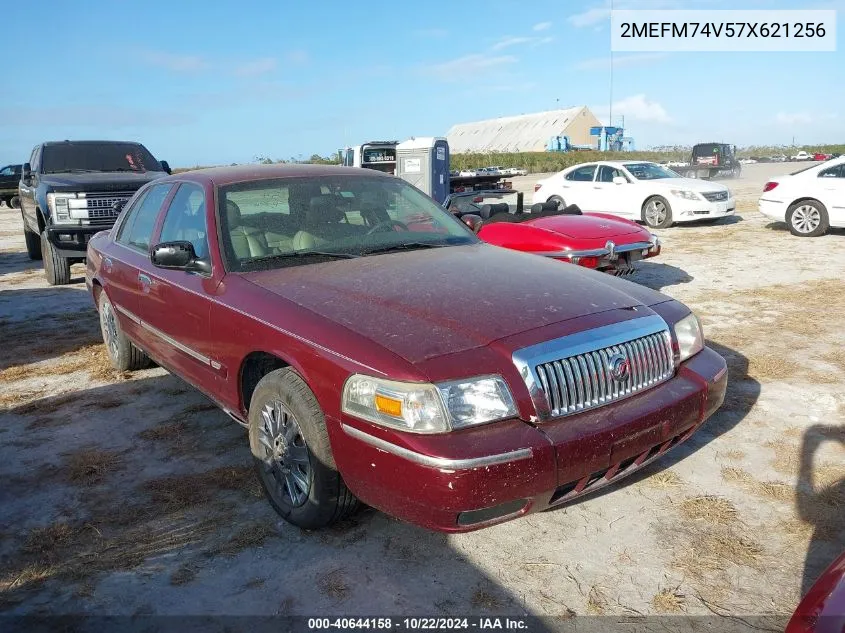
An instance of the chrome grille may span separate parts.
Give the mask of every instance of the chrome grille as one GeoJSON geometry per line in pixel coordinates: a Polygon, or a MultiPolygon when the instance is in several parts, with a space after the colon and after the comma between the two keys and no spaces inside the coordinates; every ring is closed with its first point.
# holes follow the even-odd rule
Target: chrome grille
{"type": "Polygon", "coordinates": [[[85,196],[89,219],[115,219],[119,214],[114,210],[113,206],[116,202],[128,200],[135,192],[109,192],[107,193],[86,193],[85,196]]]}
{"type": "Polygon", "coordinates": [[[659,316],[653,315],[583,332],[518,351],[514,355],[514,361],[528,386],[540,419],[565,416],[600,407],[644,391],[669,379],[674,373],[674,358],[670,334],[666,324],[659,316]],[[613,376],[612,365],[627,362],[628,372],[623,378],[613,376]]]}
{"type": "Polygon", "coordinates": [[[719,191],[717,192],[704,192],[701,194],[707,201],[713,202],[726,201],[728,198],[728,191],[719,191]]]}

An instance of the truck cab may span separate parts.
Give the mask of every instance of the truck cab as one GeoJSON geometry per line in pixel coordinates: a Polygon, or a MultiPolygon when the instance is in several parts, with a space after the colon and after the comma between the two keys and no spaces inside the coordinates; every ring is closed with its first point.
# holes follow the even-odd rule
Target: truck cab
{"type": "Polygon", "coordinates": [[[166,161],[159,161],[141,143],[118,141],[66,141],[40,143],[34,148],[29,161],[23,164],[17,186],[27,252],[32,260],[43,259],[46,278],[50,285],[64,285],[70,282],[70,265],[85,261],[88,240],[94,234],[112,227],[124,204],[146,183],[169,174],[170,169],[166,161]]]}

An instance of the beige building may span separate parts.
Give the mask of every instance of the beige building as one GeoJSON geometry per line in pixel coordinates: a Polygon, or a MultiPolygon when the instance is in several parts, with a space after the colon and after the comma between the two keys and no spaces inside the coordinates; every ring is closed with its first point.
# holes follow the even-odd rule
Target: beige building
{"type": "Polygon", "coordinates": [[[450,152],[454,154],[482,152],[537,152],[546,151],[550,138],[557,136],[568,136],[572,144],[577,145],[594,144],[597,139],[590,136],[590,127],[601,126],[600,122],[586,106],[578,106],[565,109],[522,115],[497,118],[478,122],[458,124],[452,127],[447,134],[450,152]]]}

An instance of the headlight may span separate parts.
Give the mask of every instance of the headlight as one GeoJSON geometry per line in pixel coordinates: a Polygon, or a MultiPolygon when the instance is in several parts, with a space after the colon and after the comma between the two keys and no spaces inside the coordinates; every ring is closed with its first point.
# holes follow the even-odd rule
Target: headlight
{"type": "Polygon", "coordinates": [[[504,380],[498,376],[485,376],[436,384],[422,383],[405,383],[356,374],[349,378],[344,387],[342,397],[342,411],[377,424],[417,433],[438,433],[485,423],[516,415],[516,408],[511,394],[504,380]]]}
{"type": "Polygon", "coordinates": [[[50,212],[54,222],[59,223],[65,223],[72,222],[69,211],[69,201],[76,198],[76,194],[70,193],[47,193],[47,201],[50,212]]]}
{"type": "Polygon", "coordinates": [[[701,199],[696,192],[689,190],[671,190],[671,194],[678,197],[689,200],[693,200],[697,201],[701,199]]]}
{"type": "Polygon", "coordinates": [[[692,313],[675,323],[674,330],[679,349],[679,363],[684,361],[701,351],[704,346],[704,339],[703,330],[700,321],[696,315],[692,313]]]}

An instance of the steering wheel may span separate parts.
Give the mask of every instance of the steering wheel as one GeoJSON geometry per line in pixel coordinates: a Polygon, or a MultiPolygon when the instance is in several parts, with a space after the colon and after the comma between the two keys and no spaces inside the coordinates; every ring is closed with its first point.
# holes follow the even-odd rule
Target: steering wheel
{"type": "Polygon", "coordinates": [[[402,222],[394,219],[390,219],[388,220],[382,221],[376,224],[368,231],[367,230],[366,236],[372,235],[377,232],[384,227],[398,227],[404,231],[409,231],[408,226],[402,222]]]}

